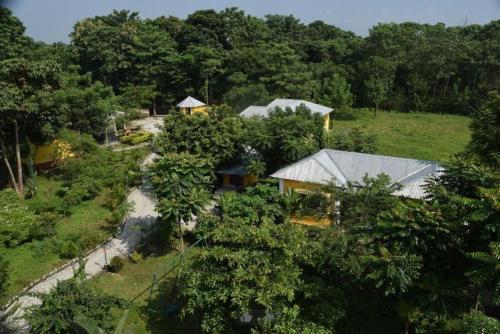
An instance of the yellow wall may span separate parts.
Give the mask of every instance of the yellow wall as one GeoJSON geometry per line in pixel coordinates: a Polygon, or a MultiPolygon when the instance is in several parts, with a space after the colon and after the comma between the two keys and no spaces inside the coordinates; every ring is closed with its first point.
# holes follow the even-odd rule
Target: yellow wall
{"type": "Polygon", "coordinates": [[[302,216],[304,217],[293,216],[291,219],[292,223],[300,224],[309,226],[322,227],[327,227],[331,225],[332,222],[328,217],[320,218],[312,216],[302,216]]]}
{"type": "Polygon", "coordinates": [[[208,115],[208,107],[206,106],[200,106],[202,107],[188,108],[180,108],[181,112],[185,113],[183,114],[188,114],[201,113],[207,115],[208,115]]]}
{"type": "Polygon", "coordinates": [[[329,130],[330,128],[330,114],[327,114],[323,116],[324,124],[324,126],[325,130],[329,130]]]}
{"type": "Polygon", "coordinates": [[[313,191],[317,190],[321,188],[321,185],[311,183],[299,182],[301,181],[288,180],[284,179],[286,180],[283,180],[284,184],[284,188],[283,191],[286,192],[291,189],[295,190],[297,192],[306,192],[313,191]]]}
{"type": "Polygon", "coordinates": [[[70,144],[60,140],[55,139],[51,144],[39,146],[36,146],[34,150],[34,161],[35,165],[43,164],[51,162],[56,161],[64,160],[66,158],[76,156],[71,150],[70,144]]]}
{"type": "MultiPolygon", "coordinates": [[[[283,191],[286,192],[291,189],[299,193],[302,193],[316,191],[320,189],[322,185],[291,180],[290,180],[283,179],[283,191]]],[[[332,223],[330,219],[326,217],[324,218],[320,218],[312,216],[306,216],[298,217],[300,216],[295,216],[290,219],[294,223],[306,225],[311,226],[324,227],[328,226],[332,223]]]]}
{"type": "Polygon", "coordinates": [[[247,175],[244,175],[243,183],[244,187],[254,184],[257,182],[257,177],[255,175],[251,174],[247,175]]]}

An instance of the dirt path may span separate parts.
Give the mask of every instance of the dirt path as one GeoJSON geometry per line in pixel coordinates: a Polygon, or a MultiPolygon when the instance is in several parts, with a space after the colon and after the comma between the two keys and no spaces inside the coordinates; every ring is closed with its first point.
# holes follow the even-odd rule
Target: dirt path
{"type": "MultiPolygon", "coordinates": [[[[144,227],[148,226],[156,220],[157,214],[154,200],[146,187],[141,187],[135,189],[128,194],[127,201],[133,205],[133,209],[124,223],[121,233],[109,241],[102,247],[89,254],[85,259],[86,263],[85,272],[88,278],[92,277],[103,271],[106,264],[115,256],[125,256],[133,251],[140,240],[142,236],[144,227]]],[[[40,304],[40,299],[26,295],[28,294],[38,292],[46,293],[56,286],[58,282],[72,278],[78,268],[78,263],[69,266],[47,277],[30,288],[27,293],[18,298],[16,302],[12,303],[4,312],[0,312],[0,317],[6,316],[5,324],[10,328],[16,328],[16,333],[29,331],[28,324],[22,318],[27,308],[31,306],[40,304]]],[[[144,161],[142,166],[146,166],[156,158],[156,154],[152,153],[144,161]]]]}

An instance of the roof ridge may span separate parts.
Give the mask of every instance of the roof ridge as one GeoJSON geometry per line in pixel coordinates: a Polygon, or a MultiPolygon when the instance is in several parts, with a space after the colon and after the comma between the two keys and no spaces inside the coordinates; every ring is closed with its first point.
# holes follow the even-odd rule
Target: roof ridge
{"type": "Polygon", "coordinates": [[[400,157],[385,155],[370,153],[366,153],[350,151],[346,151],[333,149],[326,148],[322,150],[325,150],[338,152],[345,153],[349,153],[354,155],[358,155],[367,156],[387,158],[397,160],[404,160],[415,161],[424,162],[428,164],[428,165],[437,163],[436,161],[432,160],[415,159],[413,158],[400,157]]]}
{"type": "Polygon", "coordinates": [[[330,153],[329,149],[322,149],[320,152],[324,150],[330,159],[331,161],[340,173],[344,179],[343,182],[346,183],[347,181],[347,177],[338,165],[330,154],[330,153]]]}
{"type": "Polygon", "coordinates": [[[396,184],[399,183],[403,185],[405,184],[401,183],[406,179],[408,179],[416,175],[420,172],[431,166],[432,166],[432,164],[428,164],[418,169],[403,177],[397,180],[390,185],[391,187],[396,184]]]}

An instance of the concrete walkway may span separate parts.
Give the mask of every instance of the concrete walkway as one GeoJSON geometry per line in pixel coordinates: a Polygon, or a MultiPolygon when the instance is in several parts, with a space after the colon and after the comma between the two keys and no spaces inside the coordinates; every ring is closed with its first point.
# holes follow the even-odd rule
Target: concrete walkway
{"type": "MultiPolygon", "coordinates": [[[[89,254],[85,259],[86,263],[85,272],[88,278],[92,277],[103,271],[106,264],[115,256],[125,256],[133,251],[143,235],[144,228],[149,226],[157,219],[157,213],[155,210],[155,202],[150,193],[146,187],[141,187],[133,190],[127,197],[127,201],[133,205],[133,209],[124,223],[123,228],[119,235],[109,241],[102,247],[89,254]]],[[[29,328],[28,323],[22,318],[27,308],[33,305],[38,305],[42,302],[37,298],[27,295],[38,292],[46,293],[56,286],[58,282],[72,278],[78,268],[78,263],[75,263],[47,277],[30,288],[25,295],[21,296],[18,300],[8,307],[4,312],[0,312],[0,319],[4,314],[6,318],[5,323],[9,328],[15,328],[15,333],[28,332],[29,328]]],[[[154,161],[157,155],[153,153],[146,158],[143,163],[143,167],[154,161]]]]}

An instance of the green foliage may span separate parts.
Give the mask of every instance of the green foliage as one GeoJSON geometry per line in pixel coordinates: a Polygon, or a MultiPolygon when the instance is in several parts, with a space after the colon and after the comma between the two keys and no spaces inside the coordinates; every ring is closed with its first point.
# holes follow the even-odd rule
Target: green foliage
{"type": "Polygon", "coordinates": [[[214,179],[212,162],[199,156],[188,154],[190,153],[167,153],[150,167],[150,182],[155,195],[158,199],[157,207],[165,222],[178,224],[182,220],[186,222],[190,220],[193,214],[195,215],[202,211],[207,202],[209,197],[208,190],[212,188],[214,179]]]}
{"type": "Polygon", "coordinates": [[[141,143],[148,142],[152,139],[154,135],[152,133],[145,131],[138,131],[125,136],[120,137],[120,142],[124,144],[131,145],[137,145],[141,143]]]}
{"type": "Polygon", "coordinates": [[[471,125],[472,137],[468,149],[472,154],[476,154],[483,161],[493,167],[497,167],[500,166],[500,99],[500,94],[496,93],[495,94],[491,94],[488,100],[480,111],[473,113],[473,119],[471,125]]]}
{"type": "Polygon", "coordinates": [[[3,254],[0,254],[0,296],[3,296],[7,287],[8,281],[9,269],[9,265],[7,261],[4,257],[3,254]]]}
{"type": "Polygon", "coordinates": [[[226,332],[232,321],[236,321],[246,312],[262,318],[265,314],[279,314],[287,307],[292,306],[301,290],[306,288],[300,277],[301,271],[297,261],[304,256],[303,244],[305,236],[304,231],[295,226],[267,222],[257,225],[238,219],[225,218],[210,234],[209,247],[201,250],[199,254],[194,255],[187,270],[183,271],[181,277],[181,293],[187,300],[187,304],[183,311],[185,315],[203,310],[202,329],[208,333],[221,333],[226,332]]]}
{"type": "Polygon", "coordinates": [[[355,127],[346,131],[334,131],[330,132],[326,140],[326,147],[339,150],[356,152],[367,153],[373,153],[377,150],[376,145],[376,136],[372,134],[368,134],[365,127],[355,127]]]}
{"type": "MultiPolygon", "coordinates": [[[[164,119],[163,130],[159,136],[159,148],[162,153],[173,152],[179,153],[184,152],[206,156],[212,158],[215,166],[234,161],[234,157],[240,152],[240,146],[238,141],[241,131],[241,122],[239,118],[233,117],[223,117],[219,119],[221,115],[214,115],[217,117],[207,117],[203,115],[186,115],[179,113],[174,113],[167,115],[164,119]]],[[[218,113],[215,109],[212,113],[218,113]]]]}
{"type": "Polygon", "coordinates": [[[118,256],[116,256],[112,258],[108,266],[108,270],[111,272],[118,273],[123,267],[125,263],[125,260],[122,258],[118,256]]]}
{"type": "Polygon", "coordinates": [[[81,249],[79,245],[76,241],[72,240],[63,240],[59,245],[58,255],[63,259],[72,259],[81,254],[81,249]]]}
{"type": "Polygon", "coordinates": [[[91,73],[87,73],[81,76],[73,72],[64,74],[64,88],[60,90],[55,94],[54,99],[55,103],[64,115],[70,129],[79,131],[96,136],[102,136],[110,125],[109,118],[117,111],[122,109],[120,102],[113,92],[112,88],[98,81],[93,83],[91,73]]]}
{"type": "Polygon", "coordinates": [[[487,316],[480,312],[475,311],[465,315],[461,322],[461,328],[460,333],[477,334],[492,334],[500,332],[500,321],[494,318],[487,316]]]}
{"type": "Polygon", "coordinates": [[[116,298],[96,293],[90,288],[88,284],[77,277],[64,281],[60,281],[52,291],[46,294],[40,293],[35,295],[42,301],[41,305],[33,306],[26,315],[26,318],[36,333],[72,333],[72,328],[75,317],[80,314],[94,321],[100,327],[107,331],[112,330],[111,319],[111,310],[116,307],[120,307],[124,306],[124,302],[116,298]]]}
{"type": "Polygon", "coordinates": [[[36,215],[28,209],[13,190],[2,190],[0,193],[0,244],[10,247],[14,247],[32,239],[37,233],[39,225],[36,215]]]}
{"type": "Polygon", "coordinates": [[[324,146],[323,120],[320,114],[312,114],[310,110],[302,106],[293,111],[289,109],[285,110],[277,110],[271,113],[270,117],[263,119],[245,119],[245,129],[243,135],[243,140],[245,144],[257,151],[265,163],[268,170],[272,171],[301,159],[308,155],[316,152],[324,146]]]}

